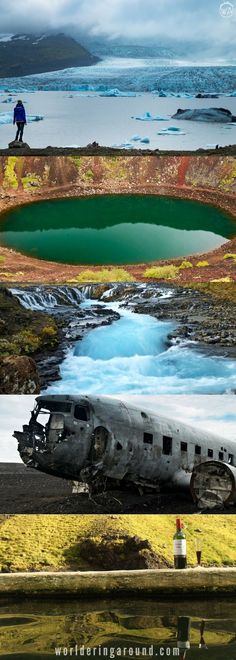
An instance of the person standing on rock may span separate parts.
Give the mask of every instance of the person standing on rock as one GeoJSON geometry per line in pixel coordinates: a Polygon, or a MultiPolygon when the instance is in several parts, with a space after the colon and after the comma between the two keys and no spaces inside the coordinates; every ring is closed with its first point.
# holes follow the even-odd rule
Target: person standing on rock
{"type": "Polygon", "coordinates": [[[24,106],[22,101],[18,100],[16,105],[14,109],[14,113],[13,124],[17,124],[17,129],[15,141],[17,141],[22,142],[24,128],[27,122],[26,119],[26,115],[24,106]]]}

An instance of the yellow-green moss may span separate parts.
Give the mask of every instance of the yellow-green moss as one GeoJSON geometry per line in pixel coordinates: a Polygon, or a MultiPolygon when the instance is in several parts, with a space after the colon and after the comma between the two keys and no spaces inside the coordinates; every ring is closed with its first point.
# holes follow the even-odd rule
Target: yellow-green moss
{"type": "Polygon", "coordinates": [[[86,170],[83,174],[81,178],[86,181],[90,181],[94,179],[94,173],[91,169],[87,169],[89,170],[86,170]]]}
{"type": "Polygon", "coordinates": [[[81,166],[81,157],[77,156],[69,156],[69,159],[79,170],[81,166]]]}
{"type": "Polygon", "coordinates": [[[3,187],[6,188],[18,189],[18,181],[17,176],[15,170],[15,165],[16,167],[18,157],[9,156],[7,159],[5,167],[4,178],[3,183],[3,187]]]}
{"type": "Polygon", "coordinates": [[[29,174],[21,178],[22,182],[23,188],[26,189],[32,186],[40,186],[41,180],[40,176],[39,176],[35,174],[29,174]]]}
{"type": "Polygon", "coordinates": [[[229,172],[223,177],[219,183],[219,188],[224,190],[226,192],[232,192],[232,188],[235,183],[236,179],[236,171],[235,158],[232,158],[231,162],[232,166],[229,172]]]}

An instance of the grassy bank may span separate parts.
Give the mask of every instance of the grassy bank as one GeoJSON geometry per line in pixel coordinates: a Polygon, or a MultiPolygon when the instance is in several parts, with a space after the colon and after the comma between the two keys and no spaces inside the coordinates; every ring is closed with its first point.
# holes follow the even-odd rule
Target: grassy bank
{"type": "MultiPolygon", "coordinates": [[[[172,566],[173,562],[172,540],[175,527],[175,515],[106,515],[72,515],[68,516],[58,515],[17,515],[0,521],[0,569],[4,571],[47,570],[113,569],[127,566],[125,555],[132,557],[133,564],[130,568],[165,566],[172,566]],[[142,560],[147,562],[142,565],[142,560]]],[[[188,564],[193,567],[196,563],[195,538],[201,538],[203,546],[203,564],[207,566],[231,566],[236,565],[235,537],[236,529],[236,519],[235,515],[221,516],[208,515],[194,516],[189,515],[184,517],[188,547],[188,564]]]]}

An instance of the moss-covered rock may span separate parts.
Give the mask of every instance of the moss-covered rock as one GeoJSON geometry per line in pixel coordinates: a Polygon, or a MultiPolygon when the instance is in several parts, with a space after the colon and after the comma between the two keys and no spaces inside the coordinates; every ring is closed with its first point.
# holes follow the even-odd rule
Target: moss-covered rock
{"type": "Polygon", "coordinates": [[[40,387],[36,364],[31,358],[24,356],[9,356],[0,360],[0,394],[35,394],[40,392],[40,387]]]}

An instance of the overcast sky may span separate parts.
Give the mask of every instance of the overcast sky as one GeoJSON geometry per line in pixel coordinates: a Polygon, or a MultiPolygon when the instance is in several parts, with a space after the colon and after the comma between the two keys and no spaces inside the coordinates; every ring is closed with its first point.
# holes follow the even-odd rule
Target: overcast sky
{"type": "Polygon", "coordinates": [[[38,31],[55,29],[66,30],[74,34],[75,32],[97,37],[103,36],[113,39],[119,37],[125,38],[127,42],[134,39],[138,41],[148,40],[165,43],[170,41],[204,42],[209,44],[209,50],[232,47],[236,37],[236,0],[229,3],[219,0],[41,0],[37,2],[33,0],[0,0],[0,29],[2,33],[38,31]],[[231,14],[228,18],[223,17],[227,5],[231,14]]]}
{"type": "MultiPolygon", "coordinates": [[[[199,395],[193,395],[189,396],[181,395],[163,395],[159,396],[119,396],[123,400],[144,407],[159,413],[165,416],[175,418],[199,428],[210,431],[227,439],[236,439],[236,416],[235,407],[236,397],[232,395],[207,396],[199,395]]],[[[14,430],[22,430],[22,425],[28,422],[30,415],[30,411],[34,408],[35,396],[20,396],[2,395],[0,398],[0,426],[1,430],[0,447],[0,462],[19,462],[20,458],[17,451],[17,442],[12,436],[14,430]]]]}

